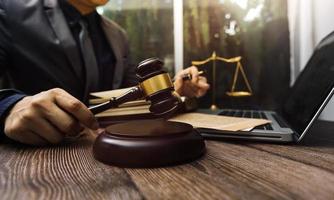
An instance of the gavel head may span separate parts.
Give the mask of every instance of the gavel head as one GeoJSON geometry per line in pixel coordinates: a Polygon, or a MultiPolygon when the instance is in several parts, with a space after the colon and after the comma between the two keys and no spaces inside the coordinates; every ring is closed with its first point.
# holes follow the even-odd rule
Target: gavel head
{"type": "Polygon", "coordinates": [[[138,66],[136,72],[140,82],[140,87],[144,94],[145,98],[151,102],[151,105],[149,109],[154,115],[165,117],[170,115],[174,113],[178,109],[180,104],[180,100],[178,96],[174,91],[174,86],[170,77],[168,73],[163,70],[163,62],[157,58],[150,58],[141,62],[138,66]]]}

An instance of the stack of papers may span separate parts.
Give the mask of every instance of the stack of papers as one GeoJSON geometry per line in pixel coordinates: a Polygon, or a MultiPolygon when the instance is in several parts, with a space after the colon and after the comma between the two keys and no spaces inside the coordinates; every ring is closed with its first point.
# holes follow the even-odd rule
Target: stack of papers
{"type": "MultiPolygon", "coordinates": [[[[256,119],[236,117],[220,116],[219,115],[207,114],[192,112],[194,113],[190,113],[180,114],[168,120],[170,121],[181,122],[190,124],[196,128],[202,128],[220,130],[235,131],[246,130],[250,130],[256,126],[263,125],[271,122],[269,120],[261,119],[256,119]]],[[[144,100],[136,100],[138,101],[133,101],[123,104],[117,108],[113,108],[105,111],[96,115],[97,118],[102,121],[110,120],[110,124],[115,123],[113,120],[125,120],[146,119],[154,117],[149,110],[150,104],[144,100]]],[[[118,97],[128,91],[131,88],[122,89],[92,93],[91,94],[94,98],[90,100],[90,104],[95,104],[105,102],[114,97],[118,97]]]]}

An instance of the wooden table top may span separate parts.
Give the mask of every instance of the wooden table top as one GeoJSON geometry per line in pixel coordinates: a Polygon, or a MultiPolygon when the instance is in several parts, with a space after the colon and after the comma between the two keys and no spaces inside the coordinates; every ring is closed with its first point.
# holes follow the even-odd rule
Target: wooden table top
{"type": "Polygon", "coordinates": [[[74,143],[59,146],[43,148],[35,148],[1,142],[0,147],[0,189],[1,199],[155,199],[274,199],[334,199],[334,123],[326,122],[318,122],[312,129],[311,133],[299,144],[282,145],[263,143],[228,141],[206,141],[207,153],[200,159],[191,163],[177,166],[151,169],[125,169],[105,165],[95,160],[92,155],[92,146],[95,136],[91,135],[86,135],[74,143]]]}

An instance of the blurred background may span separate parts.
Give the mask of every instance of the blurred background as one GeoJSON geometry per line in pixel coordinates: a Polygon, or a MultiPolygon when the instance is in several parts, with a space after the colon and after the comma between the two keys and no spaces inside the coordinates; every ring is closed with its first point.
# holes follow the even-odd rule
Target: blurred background
{"type": "MultiPolygon", "coordinates": [[[[98,12],[120,24],[127,32],[130,40],[132,63],[136,64],[149,57],[158,57],[164,60],[167,70],[172,74],[183,68],[191,66],[192,61],[202,61],[213,56],[214,51],[217,56],[225,58],[242,57],[241,63],[252,91],[252,96],[231,96],[226,94],[232,87],[237,63],[216,62],[215,79],[215,94],[210,90],[207,95],[200,99],[200,106],[207,109],[214,100],[219,108],[230,107],[247,107],[255,105],[271,109],[278,109],[287,94],[289,88],[308,61],[316,45],[321,39],[334,30],[334,24],[330,20],[334,14],[330,11],[334,6],[334,1],[327,0],[194,0],[111,0],[106,6],[98,8],[98,12]]],[[[205,72],[209,82],[213,85],[213,62],[209,62],[200,66],[205,72]]],[[[334,101],[332,100],[323,113],[322,118],[329,120],[334,120],[334,101]]],[[[239,72],[239,77],[234,85],[236,91],[244,91],[248,89],[244,79],[239,72]]]]}

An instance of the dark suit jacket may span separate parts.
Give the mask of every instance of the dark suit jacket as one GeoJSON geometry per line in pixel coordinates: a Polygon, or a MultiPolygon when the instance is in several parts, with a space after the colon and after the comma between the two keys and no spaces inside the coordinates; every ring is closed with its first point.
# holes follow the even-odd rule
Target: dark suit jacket
{"type": "MultiPolygon", "coordinates": [[[[96,77],[92,77],[92,70],[98,70],[88,67],[84,69],[80,56],[80,50],[77,46],[61,10],[57,0],[0,0],[0,71],[1,75],[8,74],[15,88],[29,95],[35,94],[42,91],[57,87],[64,89],[74,96],[82,100],[87,100],[87,95],[93,91],[88,91],[89,86],[96,77]],[[86,77],[82,77],[82,70],[86,70],[86,77]]],[[[128,63],[129,50],[127,38],[125,32],[115,23],[102,17],[102,21],[101,25],[105,31],[108,40],[114,52],[116,59],[115,73],[113,79],[113,88],[127,87],[133,85],[137,82],[134,71],[134,67],[128,63]]]]}

